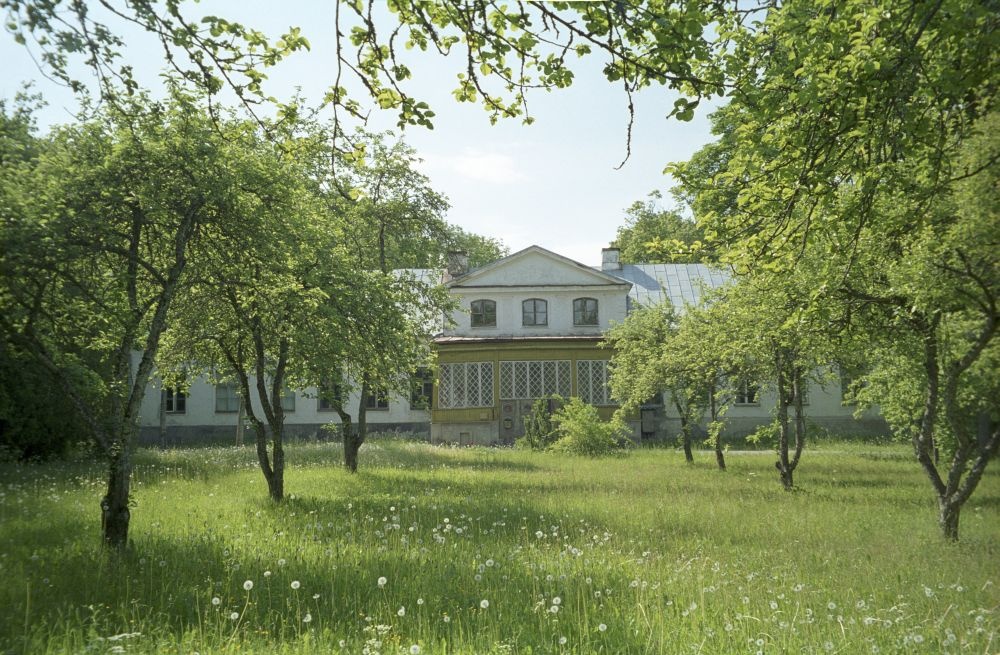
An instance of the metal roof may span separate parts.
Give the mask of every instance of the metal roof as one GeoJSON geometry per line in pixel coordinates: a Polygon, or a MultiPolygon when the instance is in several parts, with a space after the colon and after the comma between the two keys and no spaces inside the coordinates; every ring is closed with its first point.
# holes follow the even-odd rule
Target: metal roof
{"type": "Polygon", "coordinates": [[[441,283],[443,273],[442,269],[427,269],[409,268],[407,269],[396,269],[391,272],[399,279],[406,277],[413,279],[418,282],[431,286],[437,285],[441,283]]]}
{"type": "Polygon", "coordinates": [[[720,287],[729,281],[730,277],[724,270],[707,266],[703,264],[623,264],[621,270],[605,271],[610,274],[632,283],[629,298],[630,305],[652,306],[668,300],[676,309],[681,310],[687,305],[697,305],[704,291],[720,287]]]}

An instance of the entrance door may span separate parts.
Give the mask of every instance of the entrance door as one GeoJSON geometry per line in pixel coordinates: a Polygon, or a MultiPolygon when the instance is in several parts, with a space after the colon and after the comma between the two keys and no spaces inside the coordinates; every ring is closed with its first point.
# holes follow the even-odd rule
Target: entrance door
{"type": "Polygon", "coordinates": [[[641,434],[642,441],[655,439],[657,435],[658,412],[656,408],[643,408],[640,410],[641,434]]]}
{"type": "Polygon", "coordinates": [[[534,400],[528,399],[509,399],[501,401],[500,428],[500,441],[505,444],[513,444],[515,439],[524,435],[524,418],[530,414],[534,400]]]}

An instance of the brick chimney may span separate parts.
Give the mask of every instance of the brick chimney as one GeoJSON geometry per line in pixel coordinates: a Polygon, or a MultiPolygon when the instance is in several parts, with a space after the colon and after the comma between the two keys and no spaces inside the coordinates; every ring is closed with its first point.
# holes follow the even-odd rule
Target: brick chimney
{"type": "Polygon", "coordinates": [[[447,276],[449,279],[461,276],[468,272],[469,262],[468,254],[464,251],[449,251],[447,254],[447,276]]]}
{"type": "Polygon", "coordinates": [[[622,265],[620,259],[620,249],[614,247],[602,248],[602,271],[618,271],[622,270],[622,265]]]}

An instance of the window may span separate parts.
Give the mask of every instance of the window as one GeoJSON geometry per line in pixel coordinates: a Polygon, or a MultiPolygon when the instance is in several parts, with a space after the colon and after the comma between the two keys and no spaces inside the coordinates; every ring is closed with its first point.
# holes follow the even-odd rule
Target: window
{"type": "MultiPolygon", "coordinates": [[[[808,383],[805,379],[801,381],[802,405],[809,405],[808,383]]],[[[796,404],[794,389],[790,388],[789,393],[788,404],[790,407],[796,404]]]]}
{"type": "Polygon", "coordinates": [[[388,410],[389,408],[388,394],[384,391],[378,390],[370,390],[365,398],[365,408],[368,410],[388,410]]]}
{"type": "Polygon", "coordinates": [[[471,327],[496,327],[496,305],[495,301],[489,300],[477,300],[471,302],[471,327]]]}
{"type": "Polygon", "coordinates": [[[318,411],[335,411],[335,406],[342,403],[344,394],[344,390],[341,384],[335,378],[324,378],[319,386],[318,411]]]}
{"type": "Polygon", "coordinates": [[[295,412],[295,392],[291,390],[286,390],[281,397],[281,405],[283,412],[295,412]]]}
{"type": "Polygon", "coordinates": [[[431,369],[422,367],[417,370],[410,380],[410,409],[430,409],[433,396],[433,373],[431,369]]]}
{"type": "Polygon", "coordinates": [[[442,409],[456,408],[493,407],[494,401],[493,362],[465,362],[439,365],[438,407],[442,409]]]}
{"type": "Polygon", "coordinates": [[[759,404],[759,387],[749,382],[744,380],[737,387],[734,391],[734,403],[737,405],[755,405],[759,404]]]}
{"type": "Polygon", "coordinates": [[[549,361],[542,360],[538,361],[500,361],[500,399],[532,399],[554,394],[566,397],[571,396],[571,366],[569,360],[559,360],[549,361]]]}
{"type": "Polygon", "coordinates": [[[596,326],[599,324],[598,315],[598,300],[591,298],[581,298],[573,300],[573,320],[575,326],[596,326]]]}
{"type": "Polygon", "coordinates": [[[182,414],[186,413],[186,394],[182,391],[167,386],[161,393],[163,398],[164,410],[167,413],[171,413],[182,414]]]}
{"type": "Polygon", "coordinates": [[[547,301],[540,299],[529,299],[522,302],[522,326],[547,326],[547,301]]]}
{"type": "Polygon", "coordinates": [[[215,385],[215,413],[234,413],[239,411],[240,401],[236,383],[223,383],[215,385]]]}
{"type": "Polygon", "coordinates": [[[593,405],[613,405],[608,386],[609,373],[607,360],[577,360],[577,385],[578,395],[583,401],[593,405]]]}

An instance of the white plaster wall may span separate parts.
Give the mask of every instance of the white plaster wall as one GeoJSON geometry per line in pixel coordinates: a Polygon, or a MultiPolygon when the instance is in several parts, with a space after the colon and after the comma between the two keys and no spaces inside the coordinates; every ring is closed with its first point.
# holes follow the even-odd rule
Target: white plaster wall
{"type": "Polygon", "coordinates": [[[524,285],[552,284],[557,285],[579,284],[588,285],[606,283],[603,275],[583,265],[539,252],[526,252],[504,261],[494,268],[487,266],[483,272],[473,271],[463,283],[481,286],[524,285]]]}
{"type": "MultiPolygon", "coordinates": [[[[839,383],[831,380],[822,384],[810,380],[807,395],[808,401],[803,408],[807,420],[827,418],[839,418],[848,419],[852,418],[857,407],[843,404],[839,383]]],[[[759,403],[751,405],[730,405],[723,419],[739,419],[746,418],[771,420],[777,400],[777,394],[771,390],[765,389],[758,395],[759,403]]],[[[676,418],[678,415],[669,397],[665,396],[664,414],[669,418],[676,418]]],[[[880,415],[876,409],[869,409],[863,413],[862,418],[876,418],[880,415]]]]}
{"type": "MultiPolygon", "coordinates": [[[[186,413],[167,413],[166,426],[231,426],[235,429],[238,412],[215,412],[215,386],[204,376],[200,376],[191,382],[186,403],[186,413]]],[[[285,413],[285,425],[339,423],[339,416],[333,410],[320,410],[316,388],[296,391],[295,410],[285,413]]],[[[367,410],[368,423],[427,423],[430,418],[428,410],[410,410],[409,397],[389,395],[389,410],[367,410]]],[[[155,427],[159,425],[159,409],[161,384],[157,379],[149,387],[143,401],[141,411],[141,425],[145,427],[155,427]]],[[[354,408],[351,413],[356,419],[356,411],[360,398],[359,392],[351,393],[349,407],[354,408]]],[[[263,419],[259,401],[254,392],[252,400],[257,415],[263,419]]]]}
{"type": "Polygon", "coordinates": [[[534,336],[600,335],[610,328],[611,324],[623,321],[626,315],[627,288],[617,288],[574,286],[569,288],[537,287],[533,288],[505,289],[494,288],[474,289],[457,288],[452,291],[458,300],[459,308],[451,314],[455,327],[445,331],[446,335],[473,337],[534,336]],[[482,299],[492,300],[497,303],[497,327],[471,327],[470,305],[472,301],[482,299]],[[584,297],[597,299],[598,303],[598,326],[573,326],[573,300],[584,297]],[[522,326],[522,301],[534,298],[545,300],[548,304],[548,326],[522,326]]]}

